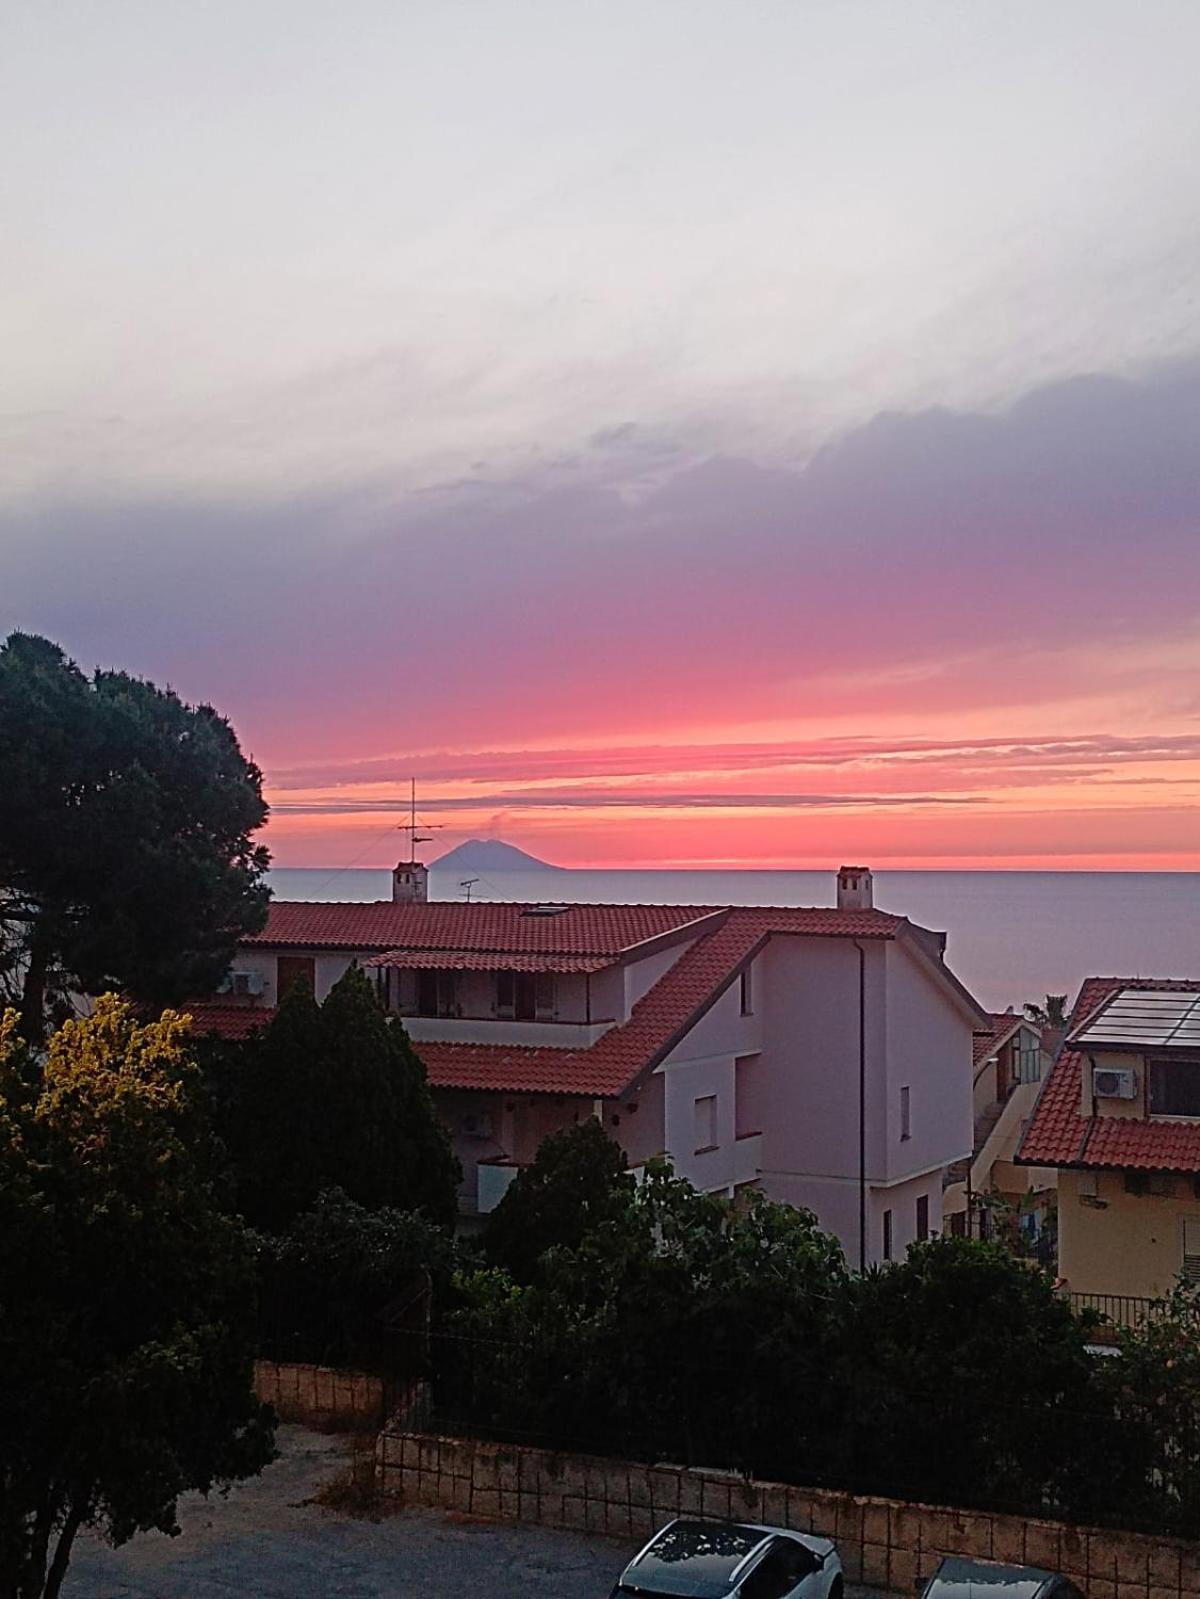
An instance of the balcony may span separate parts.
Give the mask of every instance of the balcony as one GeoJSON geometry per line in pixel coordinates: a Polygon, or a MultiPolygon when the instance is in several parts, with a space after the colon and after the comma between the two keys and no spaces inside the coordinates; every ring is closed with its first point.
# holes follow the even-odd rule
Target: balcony
{"type": "Polygon", "coordinates": [[[1114,1294],[1092,1294],[1071,1292],[1066,1295],[1074,1312],[1089,1310],[1097,1312],[1109,1329],[1122,1328],[1133,1330],[1162,1317],[1166,1307],[1162,1301],[1149,1298],[1114,1294]]]}
{"type": "Polygon", "coordinates": [[[548,1021],[516,1021],[491,1017],[449,1016],[429,1017],[402,1014],[400,1019],[412,1041],[454,1042],[495,1045],[582,1049],[589,1048],[616,1024],[613,1020],[585,1022],[548,1021]]]}

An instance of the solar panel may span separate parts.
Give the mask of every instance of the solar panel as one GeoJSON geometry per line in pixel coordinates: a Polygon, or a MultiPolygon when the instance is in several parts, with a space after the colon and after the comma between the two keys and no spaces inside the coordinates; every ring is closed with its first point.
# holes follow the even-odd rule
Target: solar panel
{"type": "Polygon", "coordinates": [[[1075,1036],[1080,1044],[1200,1049],[1200,991],[1177,989],[1150,990],[1127,988],[1120,991],[1091,1022],[1085,1024],[1075,1036]]]}

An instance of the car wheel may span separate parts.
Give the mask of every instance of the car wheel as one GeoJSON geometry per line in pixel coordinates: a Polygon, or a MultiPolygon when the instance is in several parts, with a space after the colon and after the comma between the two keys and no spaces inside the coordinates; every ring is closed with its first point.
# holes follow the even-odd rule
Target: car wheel
{"type": "Polygon", "coordinates": [[[834,1579],[829,1591],[828,1599],[843,1599],[844,1588],[842,1575],[838,1574],[834,1579]]]}

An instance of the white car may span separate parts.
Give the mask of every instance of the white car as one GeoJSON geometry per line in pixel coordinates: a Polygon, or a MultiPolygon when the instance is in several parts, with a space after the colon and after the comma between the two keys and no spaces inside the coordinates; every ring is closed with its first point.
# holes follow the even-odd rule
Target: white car
{"type": "Polygon", "coordinates": [[[610,1599],[632,1596],[670,1596],[674,1599],[843,1599],[842,1566],[833,1540],[772,1526],[699,1519],[677,1519],[659,1531],[625,1569],[610,1599]]]}

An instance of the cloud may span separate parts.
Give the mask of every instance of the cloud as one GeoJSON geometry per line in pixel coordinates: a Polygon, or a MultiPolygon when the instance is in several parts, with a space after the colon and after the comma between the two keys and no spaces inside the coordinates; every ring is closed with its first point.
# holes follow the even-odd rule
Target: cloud
{"type": "MultiPolygon", "coordinates": [[[[674,804],[837,803],[846,785],[801,774],[884,763],[894,775],[848,801],[892,805],[901,786],[931,796],[1002,788],[1020,778],[1102,784],[1107,769],[1196,758],[1195,673],[1200,661],[1200,361],[1129,378],[1086,376],[1038,389],[998,415],[932,410],[879,416],[795,469],[715,456],[647,480],[656,435],[632,417],[604,430],[571,460],[416,495],[373,481],[273,500],[37,501],[1,514],[4,576],[0,624],[49,632],[86,665],[119,662],[227,709],[289,804],[303,788],[396,781],[407,775],[498,783],[675,775],[674,804]],[[740,729],[819,729],[813,738],[741,738],[740,729]],[[920,739],[917,729],[951,724],[955,737],[920,739]],[[937,775],[898,782],[899,762],[937,775]],[[792,767],[794,792],[762,776],[792,767]],[[905,737],[871,737],[885,724],[905,737]]],[[[491,807],[533,803],[508,790],[485,795],[491,807]]],[[[593,787],[592,808],[630,803],[593,787]]]]}

